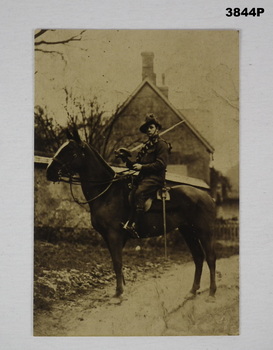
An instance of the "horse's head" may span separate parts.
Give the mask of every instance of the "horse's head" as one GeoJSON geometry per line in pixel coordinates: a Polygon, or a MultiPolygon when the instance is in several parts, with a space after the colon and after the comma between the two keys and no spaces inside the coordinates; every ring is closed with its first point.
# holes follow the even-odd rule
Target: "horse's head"
{"type": "Polygon", "coordinates": [[[46,171],[47,179],[50,181],[56,182],[60,181],[62,177],[67,177],[69,178],[75,174],[79,172],[84,165],[85,151],[85,144],[80,140],[79,136],[77,137],[73,136],[69,134],[68,141],[63,144],[56,153],[49,164],[46,171]]]}

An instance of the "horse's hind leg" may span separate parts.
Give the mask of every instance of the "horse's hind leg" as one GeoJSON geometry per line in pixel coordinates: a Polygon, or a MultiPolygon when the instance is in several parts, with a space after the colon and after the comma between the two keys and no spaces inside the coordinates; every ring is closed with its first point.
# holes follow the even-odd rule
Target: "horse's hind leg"
{"type": "Polygon", "coordinates": [[[215,251],[214,242],[210,233],[208,235],[204,235],[200,237],[200,240],[206,256],[206,260],[210,271],[210,291],[209,296],[214,297],[217,288],[216,285],[215,275],[216,271],[216,255],[215,251]]]}
{"type": "Polygon", "coordinates": [[[204,253],[202,248],[200,242],[189,229],[185,229],[181,228],[180,230],[191,253],[195,264],[195,271],[193,285],[190,292],[195,296],[197,291],[200,287],[200,283],[202,272],[204,257],[204,253]]]}

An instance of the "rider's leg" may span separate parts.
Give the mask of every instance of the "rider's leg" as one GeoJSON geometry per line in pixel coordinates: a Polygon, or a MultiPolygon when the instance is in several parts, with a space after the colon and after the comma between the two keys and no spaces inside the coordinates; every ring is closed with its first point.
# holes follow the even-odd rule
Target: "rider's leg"
{"type": "MultiPolygon", "coordinates": [[[[135,189],[134,193],[131,193],[131,209],[128,221],[124,224],[123,228],[130,232],[132,237],[138,237],[137,230],[137,224],[139,224],[142,216],[144,212],[144,207],[146,198],[143,194],[143,187],[142,183],[139,183],[138,187],[135,189]]],[[[145,187],[144,185],[144,189],[145,191],[145,187]]]]}
{"type": "Polygon", "coordinates": [[[143,220],[145,201],[155,193],[157,189],[161,187],[161,186],[155,179],[146,178],[139,182],[134,194],[133,199],[133,203],[132,207],[133,209],[132,214],[129,219],[123,227],[127,230],[131,232],[136,232],[135,236],[138,237],[136,231],[141,229],[141,224],[143,220]]]}
{"type": "Polygon", "coordinates": [[[147,199],[154,195],[154,194],[159,187],[158,182],[155,182],[153,179],[145,178],[139,184],[135,192],[134,198],[135,202],[135,209],[136,207],[134,221],[137,230],[140,230],[143,219],[143,217],[145,210],[145,203],[147,199]]]}

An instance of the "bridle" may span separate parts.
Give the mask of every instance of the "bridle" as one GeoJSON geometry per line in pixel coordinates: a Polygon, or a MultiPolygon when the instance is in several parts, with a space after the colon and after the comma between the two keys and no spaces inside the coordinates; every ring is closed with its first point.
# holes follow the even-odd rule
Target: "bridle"
{"type": "MultiPolygon", "coordinates": [[[[58,171],[58,177],[59,175],[58,181],[61,182],[69,183],[70,185],[70,189],[71,195],[74,201],[79,205],[88,204],[94,201],[100,197],[108,191],[114,182],[115,182],[121,179],[117,178],[117,174],[115,173],[114,177],[110,180],[105,181],[89,180],[88,179],[83,182],[85,182],[92,183],[98,185],[102,185],[107,184],[108,186],[97,195],[94,197],[86,201],[79,201],[75,196],[73,192],[73,185],[78,185],[82,184],[82,181],[79,176],[75,176],[76,172],[71,169],[71,161],[64,162],[61,160],[56,156],[55,156],[51,159],[61,166],[59,170],[58,171]],[[65,177],[69,178],[68,179],[68,180],[64,178],[65,177]],[[64,172],[67,175],[63,175],[64,172]]],[[[78,156],[78,155],[75,151],[72,156],[75,160],[78,156]]],[[[84,152],[83,155],[84,157],[84,152]]]]}
{"type": "MultiPolygon", "coordinates": [[[[104,190],[94,197],[86,201],[80,201],[74,196],[73,189],[73,183],[71,180],[70,185],[70,189],[72,197],[75,202],[80,205],[87,204],[88,204],[94,201],[100,197],[109,190],[109,189],[116,180],[114,180],[116,176],[116,173],[114,177],[114,178],[110,181],[108,185],[104,190]]],[[[100,182],[99,184],[104,184],[100,182]]]]}
{"type": "MultiPolygon", "coordinates": [[[[71,168],[70,165],[71,165],[71,161],[65,162],[62,161],[55,156],[53,158],[52,156],[52,161],[54,161],[57,163],[61,166],[59,170],[58,169],[58,173],[59,179],[58,177],[58,182],[67,182],[67,180],[65,180],[62,178],[63,174],[64,173],[68,175],[67,177],[71,179],[74,177],[75,173],[71,168]]],[[[76,152],[73,156],[74,158],[78,156],[77,155],[76,152]]]]}
{"type": "MultiPolygon", "coordinates": [[[[76,160],[79,156],[79,152],[76,152],[74,148],[73,147],[72,157],[69,157],[69,158],[66,162],[58,158],[59,155],[62,149],[68,146],[70,141],[61,146],[61,147],[57,153],[52,157],[52,161],[54,161],[60,165],[60,169],[58,171],[58,182],[63,182],[70,183],[72,182],[76,184],[81,182],[80,181],[79,177],[74,176],[78,172],[73,170],[71,166],[72,160],[76,160]],[[64,178],[68,178],[69,180],[64,179],[64,178]]],[[[84,148],[85,147],[82,147],[81,156],[85,158],[84,148]]],[[[75,142],[72,140],[71,140],[71,141],[75,142]]]]}

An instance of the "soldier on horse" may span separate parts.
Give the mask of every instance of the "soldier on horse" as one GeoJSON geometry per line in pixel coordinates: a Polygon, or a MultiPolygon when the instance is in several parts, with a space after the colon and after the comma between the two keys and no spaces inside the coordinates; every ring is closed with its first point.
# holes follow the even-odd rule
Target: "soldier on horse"
{"type": "MultiPolygon", "coordinates": [[[[116,297],[120,297],[123,292],[124,276],[122,270],[122,251],[129,237],[128,233],[120,226],[120,222],[125,222],[130,215],[128,196],[128,176],[118,176],[112,168],[92,146],[81,140],[76,128],[72,135],[68,132],[68,141],[61,146],[52,159],[47,168],[47,180],[55,182],[63,181],[67,183],[67,177],[72,189],[73,183],[80,183],[84,196],[90,208],[92,225],[103,237],[111,255],[116,276],[116,297]]],[[[194,281],[190,293],[195,296],[200,286],[204,258],[206,258],[210,273],[210,280],[209,295],[214,298],[216,287],[215,278],[216,258],[213,234],[213,227],[215,219],[215,203],[207,192],[189,185],[181,184],[170,189],[170,198],[168,208],[166,208],[166,220],[162,220],[162,212],[157,210],[145,212],[140,230],[140,237],[144,237],[148,232],[150,237],[159,236],[177,229],[181,232],[192,254],[195,265],[194,281]]],[[[143,210],[144,201],[150,193],[164,184],[165,174],[169,148],[167,143],[160,138],[158,132],[161,126],[154,116],[148,116],[145,122],[141,128],[141,132],[147,133],[148,139],[139,154],[136,162],[128,162],[132,169],[139,170],[139,180],[136,192],[136,207],[143,210]]],[[[136,221],[131,220],[132,225],[136,221]]]]}
{"type": "Polygon", "coordinates": [[[145,201],[155,193],[160,188],[164,187],[165,181],[165,175],[171,146],[158,135],[161,128],[161,125],[153,114],[147,114],[145,121],[140,127],[140,132],[144,133],[148,136],[148,140],[144,144],[137,156],[135,162],[128,160],[128,156],[130,156],[130,152],[123,148],[117,151],[117,156],[125,161],[128,168],[139,171],[136,181],[136,186],[132,192],[132,196],[133,200],[131,214],[127,222],[123,226],[133,237],[138,237],[137,233],[143,217],[145,201]]]}

